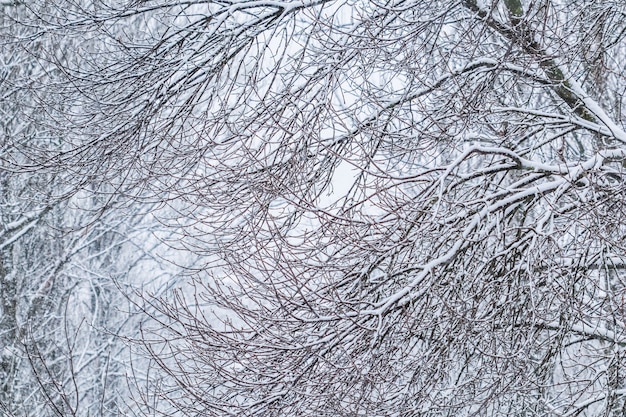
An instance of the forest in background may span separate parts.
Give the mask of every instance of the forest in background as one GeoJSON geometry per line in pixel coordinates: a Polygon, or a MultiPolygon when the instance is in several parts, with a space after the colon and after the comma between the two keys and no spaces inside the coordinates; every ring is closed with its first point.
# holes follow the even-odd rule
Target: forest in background
{"type": "Polygon", "coordinates": [[[626,135],[626,2],[613,0],[0,0],[0,416],[124,416],[605,417],[626,415],[626,135]]]}

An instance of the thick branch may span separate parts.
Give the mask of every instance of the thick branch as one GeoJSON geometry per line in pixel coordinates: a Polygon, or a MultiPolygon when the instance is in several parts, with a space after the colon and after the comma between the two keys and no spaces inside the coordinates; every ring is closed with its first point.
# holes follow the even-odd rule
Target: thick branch
{"type": "Polygon", "coordinates": [[[576,115],[587,121],[597,123],[596,118],[572,90],[572,87],[560,68],[535,39],[535,32],[522,20],[523,10],[519,0],[505,0],[513,28],[493,19],[488,13],[477,5],[476,0],[465,0],[464,5],[478,16],[489,27],[505,37],[536,60],[553,86],[554,91],[576,115]]]}

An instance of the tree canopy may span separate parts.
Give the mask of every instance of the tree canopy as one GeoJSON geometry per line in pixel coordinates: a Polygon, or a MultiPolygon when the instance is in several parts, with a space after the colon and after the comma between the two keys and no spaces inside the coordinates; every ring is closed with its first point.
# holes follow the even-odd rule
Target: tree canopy
{"type": "MultiPolygon", "coordinates": [[[[2,2],[3,79],[8,92],[0,102],[4,143],[0,143],[0,180],[7,178],[1,195],[0,274],[0,339],[20,340],[28,357],[29,339],[14,333],[21,319],[4,319],[19,296],[5,289],[24,279],[25,269],[8,258],[33,262],[31,253],[57,231],[59,249],[40,258],[49,264],[68,264],[66,288],[78,288],[87,276],[131,304],[136,330],[110,332],[115,347],[128,342],[137,362],[125,376],[129,389],[116,388],[119,408],[99,413],[196,416],[620,416],[626,412],[624,231],[626,134],[622,105],[626,83],[626,5],[617,1],[573,0],[373,0],[75,1],[56,0],[31,4],[2,2]]],[[[100,329],[110,329],[132,319],[121,312],[99,322],[100,329]]],[[[57,315],[59,326],[70,321],[80,329],[81,314],[57,315]]],[[[80,415],[66,389],[56,389],[74,415],[80,415]]],[[[31,363],[46,364],[55,354],[30,355],[31,363]]],[[[56,307],[45,307],[35,317],[52,317],[56,307]]],[[[13,407],[0,393],[0,405],[13,407]]],[[[48,300],[69,300],[50,293],[48,300]]],[[[100,381],[102,397],[108,382],[100,381]]]]}

